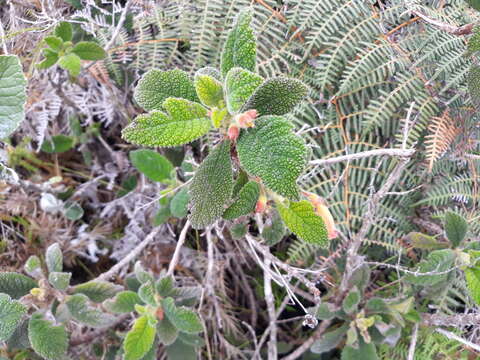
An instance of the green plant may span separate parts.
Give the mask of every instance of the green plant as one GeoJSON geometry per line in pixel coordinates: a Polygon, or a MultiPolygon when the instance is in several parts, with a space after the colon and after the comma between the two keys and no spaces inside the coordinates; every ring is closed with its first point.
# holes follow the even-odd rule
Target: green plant
{"type": "Polygon", "coordinates": [[[131,330],[125,334],[123,349],[119,349],[119,354],[124,354],[125,359],[143,359],[149,352],[153,358],[156,350],[152,343],[160,343],[171,348],[167,351],[175,352],[180,343],[184,351],[193,351],[197,347],[202,345],[202,339],[195,334],[203,331],[203,326],[195,312],[188,308],[195,305],[201,290],[196,287],[176,287],[173,277],[161,273],[159,279],[154,279],[153,275],[143,269],[138,262],[135,266],[135,271],[127,282],[127,288],[102,280],[93,280],[72,286],[70,282],[72,273],[64,271],[62,252],[58,244],[52,244],[46,251],[44,263],[38,256],[31,256],[24,265],[24,269],[28,276],[19,273],[0,272],[0,341],[6,342],[8,351],[32,351],[44,359],[53,360],[63,359],[70,344],[80,341],[70,337],[71,324],[78,324],[98,329],[107,328],[123,320],[125,314],[137,312],[138,316],[131,330]]]}
{"type": "Polygon", "coordinates": [[[252,12],[248,9],[240,12],[228,36],[221,55],[220,71],[209,67],[198,69],[192,81],[186,72],[177,69],[164,71],[154,69],[147,72],[138,83],[134,96],[137,103],[150,112],[135,119],[122,132],[123,138],[132,143],[145,146],[171,147],[183,145],[200,139],[212,130],[219,135],[213,143],[209,154],[198,167],[189,186],[190,208],[189,220],[194,228],[200,229],[211,225],[221,218],[232,220],[256,211],[263,212],[272,201],[278,207],[280,215],[288,228],[306,242],[327,246],[327,234],[323,220],[308,201],[302,200],[297,181],[307,165],[309,154],[304,140],[293,132],[294,125],[285,115],[292,111],[307,94],[307,87],[298,80],[282,77],[264,79],[254,72],[256,67],[256,40],[251,26],[252,12]]]}
{"type": "Polygon", "coordinates": [[[45,69],[57,64],[62,68],[68,71],[72,77],[79,76],[81,69],[81,60],[90,60],[92,61],[105,59],[106,55],[105,50],[96,43],[92,41],[82,41],[75,43],[72,42],[73,34],[73,29],[71,24],[67,22],[60,22],[55,28],[53,34],[46,37],[43,40],[47,46],[43,51],[44,60],[36,66],[40,69],[45,69]]]}

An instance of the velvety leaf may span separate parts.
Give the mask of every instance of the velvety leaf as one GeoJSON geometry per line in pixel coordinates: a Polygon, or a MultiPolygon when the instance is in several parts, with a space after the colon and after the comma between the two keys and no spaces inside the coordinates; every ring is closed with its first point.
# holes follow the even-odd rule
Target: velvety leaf
{"type": "Polygon", "coordinates": [[[49,272],[61,272],[63,269],[63,256],[62,252],[58,243],[54,243],[47,248],[46,253],[46,264],[49,272]]]}
{"type": "Polygon", "coordinates": [[[0,293],[0,342],[5,341],[10,338],[21,321],[23,315],[27,313],[27,308],[22,304],[19,301],[11,299],[9,295],[0,293]]]}
{"type": "Polygon", "coordinates": [[[198,316],[194,311],[184,307],[177,307],[174,302],[173,298],[162,299],[162,307],[166,316],[175,327],[180,331],[194,334],[203,331],[203,327],[198,316]]]}
{"type": "Polygon", "coordinates": [[[35,66],[39,69],[44,69],[48,68],[52,66],[57,62],[59,58],[57,53],[47,48],[43,50],[43,54],[44,58],[45,59],[35,66]]]}
{"type": "Polygon", "coordinates": [[[81,60],[79,56],[73,53],[69,53],[65,55],[64,55],[59,58],[58,65],[62,68],[68,71],[69,71],[70,75],[75,77],[79,75],[81,70],[81,60]]]}
{"type": "Polygon", "coordinates": [[[328,240],[327,231],[324,223],[321,217],[317,216],[311,203],[305,200],[298,202],[290,202],[289,206],[287,207],[280,203],[277,203],[277,207],[280,215],[285,224],[288,228],[291,231],[301,239],[310,243],[325,247],[328,245],[328,240]]]}
{"type": "Polygon", "coordinates": [[[250,71],[238,67],[234,67],[228,72],[225,79],[227,98],[227,107],[229,112],[233,114],[240,110],[257,88],[264,82],[262,77],[250,71]]]}
{"type": "Polygon", "coordinates": [[[468,229],[468,224],[464,217],[456,213],[452,212],[446,212],[444,220],[444,224],[445,230],[447,237],[453,246],[454,247],[458,247],[465,237],[468,229]]]}
{"type": "Polygon", "coordinates": [[[35,277],[39,276],[42,272],[41,266],[41,262],[38,256],[34,255],[31,255],[27,260],[24,266],[25,272],[30,275],[30,276],[35,277]]]}
{"type": "Polygon", "coordinates": [[[238,14],[230,31],[228,32],[226,41],[221,54],[221,74],[225,77],[229,70],[236,66],[251,71],[255,71],[256,61],[256,40],[253,30],[250,25],[253,13],[252,9],[248,8],[243,10],[238,14]]]}
{"type": "Polygon", "coordinates": [[[161,297],[166,297],[171,295],[174,288],[174,280],[172,276],[168,275],[169,276],[164,276],[159,279],[155,284],[156,290],[161,297]]]}
{"type": "Polygon", "coordinates": [[[156,331],[156,327],[150,324],[149,320],[147,316],[140,316],[135,322],[131,330],[127,334],[124,341],[123,346],[124,351],[125,355],[124,360],[138,360],[142,358],[151,348],[153,344],[155,337],[156,331]]]}
{"type": "Polygon", "coordinates": [[[293,110],[295,106],[301,102],[307,94],[307,87],[300,81],[296,79],[280,77],[269,79],[259,86],[248,100],[242,110],[254,109],[257,110],[259,116],[266,115],[282,115],[288,113],[293,110]]]}
{"type": "Polygon", "coordinates": [[[64,41],[71,41],[73,36],[73,31],[72,26],[70,23],[66,22],[60,22],[55,28],[54,32],[55,36],[59,37],[60,38],[64,41]]]}
{"type": "MultiPolygon", "coordinates": [[[[449,249],[444,249],[442,250],[436,250],[429,253],[426,259],[422,260],[419,265],[417,270],[419,274],[425,273],[436,272],[436,273],[445,271],[452,268],[454,264],[456,256],[455,252],[449,249]]],[[[410,274],[405,277],[405,280],[417,285],[428,285],[430,286],[445,280],[449,274],[447,273],[438,275],[437,274],[429,275],[417,275],[410,274]]]]}
{"type": "Polygon", "coordinates": [[[348,325],[343,325],[331,331],[327,332],[318,340],[314,342],[310,349],[310,351],[314,353],[319,354],[332,350],[338,346],[343,339],[348,329],[348,325]]]}
{"type": "Polygon", "coordinates": [[[174,167],[166,158],[157,152],[152,150],[144,149],[138,149],[140,150],[131,151],[129,154],[130,159],[134,167],[148,178],[153,181],[161,182],[167,180],[171,178],[171,174],[174,167]]]}
{"type": "Polygon", "coordinates": [[[163,71],[156,69],[152,69],[143,75],[135,89],[134,94],[134,98],[138,104],[148,111],[153,110],[162,110],[164,101],[170,97],[186,99],[192,101],[198,101],[195,88],[187,73],[178,69],[163,71]]]}
{"type": "Polygon", "coordinates": [[[468,268],[464,270],[467,286],[469,290],[471,298],[475,301],[477,305],[480,305],[480,268],[476,267],[477,268],[468,268]]]}
{"type": "Polygon", "coordinates": [[[24,75],[22,66],[17,56],[9,55],[0,55],[0,112],[0,139],[3,139],[9,136],[17,128],[24,118],[24,108],[26,101],[26,80],[24,75]]]}
{"type": "Polygon", "coordinates": [[[318,307],[316,311],[315,316],[318,320],[330,320],[335,318],[337,313],[336,311],[332,310],[331,305],[327,303],[321,303],[318,307]]]}
{"type": "Polygon", "coordinates": [[[207,115],[207,110],[199,104],[184,99],[174,98],[168,98],[163,104],[168,114],[158,111],[152,111],[151,113],[139,116],[126,127],[122,132],[122,138],[131,143],[140,145],[149,146],[171,147],[185,144],[191,142],[208,133],[211,126],[211,122],[207,115]]]}
{"type": "Polygon", "coordinates": [[[223,89],[221,81],[214,75],[216,70],[212,68],[202,68],[195,73],[194,79],[194,83],[197,95],[201,102],[205,105],[209,107],[215,107],[220,106],[223,99],[223,89]]]}
{"type": "Polygon", "coordinates": [[[68,201],[64,203],[63,214],[67,219],[74,221],[78,220],[82,218],[84,214],[84,210],[83,209],[79,203],[75,201],[68,201]]]}
{"type": "Polygon", "coordinates": [[[113,299],[107,299],[103,304],[106,310],[110,312],[117,313],[123,313],[134,312],[136,304],[141,304],[142,301],[136,292],[131,291],[127,290],[129,291],[124,291],[117,293],[113,299]]]}
{"type": "Polygon", "coordinates": [[[298,188],[296,183],[297,179],[302,173],[307,163],[307,148],[303,139],[293,133],[293,125],[286,118],[275,116],[264,116],[255,121],[255,127],[247,130],[242,130],[237,142],[237,150],[241,165],[251,176],[258,176],[268,188],[281,195],[293,200],[297,200],[299,196],[298,188]]]}
{"type": "Polygon", "coordinates": [[[181,341],[185,344],[193,346],[197,348],[197,347],[201,347],[205,346],[205,342],[203,338],[199,335],[195,334],[183,333],[179,333],[178,339],[181,341]]]}
{"type": "Polygon", "coordinates": [[[63,46],[63,42],[62,38],[55,36],[48,36],[44,38],[45,43],[49,46],[52,50],[57,52],[61,50],[63,46]]]}
{"type": "Polygon", "coordinates": [[[166,346],[170,345],[175,342],[178,336],[178,331],[176,327],[171,323],[167,317],[165,317],[160,321],[158,322],[157,327],[157,334],[160,342],[166,346]]]}
{"type": "Polygon", "coordinates": [[[0,292],[8,295],[14,299],[18,299],[29,293],[31,289],[37,287],[37,282],[29,277],[25,276],[25,275],[12,272],[2,272],[0,275],[0,292]]]}
{"type": "Polygon", "coordinates": [[[135,274],[138,281],[143,284],[144,283],[153,282],[154,280],[153,275],[148,271],[144,269],[140,261],[135,262],[134,270],[135,274]]]}
{"type": "Polygon", "coordinates": [[[152,306],[158,306],[157,302],[155,298],[155,290],[154,286],[151,282],[147,282],[147,283],[142,284],[138,291],[139,296],[143,302],[152,306]]]}
{"type": "Polygon", "coordinates": [[[72,274],[71,273],[63,272],[50,272],[48,278],[50,284],[55,288],[59,290],[65,290],[68,288],[72,274]]]}
{"type": "Polygon", "coordinates": [[[73,288],[73,294],[84,294],[91,300],[98,303],[105,301],[106,299],[114,297],[118,292],[122,290],[122,287],[106,281],[101,281],[94,280],[78,285],[73,288]]]}
{"type": "MultiPolygon", "coordinates": [[[[480,51],[480,27],[476,26],[475,26],[473,30],[473,34],[468,40],[467,49],[469,54],[470,53],[471,54],[475,52],[480,51]]],[[[480,6],[480,0],[476,0],[478,1],[480,6]]]]}
{"type": "Polygon", "coordinates": [[[189,199],[188,189],[186,186],[179,191],[175,194],[170,203],[170,212],[172,216],[179,218],[183,218],[187,216],[188,212],[188,205],[190,198],[189,199]]]}
{"type": "Polygon", "coordinates": [[[475,64],[472,64],[469,71],[467,75],[467,83],[468,91],[473,103],[478,106],[480,103],[480,66],[475,64]]]}
{"type": "Polygon", "coordinates": [[[29,321],[26,317],[16,328],[15,330],[8,340],[7,345],[9,349],[22,349],[31,348],[28,336],[28,325],[29,321]]]}
{"type": "Polygon", "coordinates": [[[224,211],[223,218],[228,220],[232,220],[244,215],[246,215],[254,211],[256,204],[260,194],[260,187],[258,183],[254,181],[250,181],[241,189],[239,194],[235,201],[224,211]]]}
{"type": "Polygon", "coordinates": [[[88,297],[82,294],[79,294],[68,297],[66,304],[69,311],[73,318],[81,323],[89,326],[95,328],[101,328],[109,326],[114,323],[115,319],[114,317],[110,315],[105,313],[98,309],[93,307],[88,304],[88,297]]]}
{"type": "Polygon", "coordinates": [[[28,327],[29,340],[32,347],[37,354],[48,360],[57,360],[61,359],[65,356],[68,346],[68,335],[63,325],[54,326],[51,322],[43,319],[41,314],[36,313],[31,316],[28,327]]]}
{"type": "Polygon", "coordinates": [[[94,42],[88,41],[81,41],[76,43],[72,50],[72,52],[79,56],[83,60],[92,60],[92,61],[104,59],[107,55],[104,49],[100,46],[94,42]]]}
{"type": "Polygon", "coordinates": [[[223,141],[214,148],[201,164],[195,173],[191,184],[189,188],[189,193],[191,201],[191,213],[189,217],[193,228],[200,229],[212,224],[221,217],[225,210],[225,206],[231,197],[233,185],[233,174],[230,153],[230,141],[223,141]]]}

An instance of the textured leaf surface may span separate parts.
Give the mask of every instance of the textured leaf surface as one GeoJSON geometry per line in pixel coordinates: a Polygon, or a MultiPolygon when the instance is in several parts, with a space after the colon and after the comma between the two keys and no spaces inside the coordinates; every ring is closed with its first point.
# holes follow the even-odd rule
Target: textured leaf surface
{"type": "Polygon", "coordinates": [[[185,187],[178,191],[172,199],[170,203],[170,212],[172,216],[179,218],[183,218],[187,216],[188,212],[188,205],[189,199],[188,188],[185,187]]]}
{"type": "Polygon", "coordinates": [[[31,255],[27,260],[24,266],[25,271],[30,275],[33,276],[39,275],[41,272],[41,263],[39,257],[35,255],[31,255]]]}
{"type": "Polygon", "coordinates": [[[134,98],[138,104],[148,111],[153,110],[161,110],[163,107],[163,102],[170,97],[181,98],[193,101],[198,101],[194,85],[186,72],[178,69],[164,71],[153,69],[143,75],[135,89],[134,94],[134,98]]]}
{"type": "Polygon", "coordinates": [[[138,360],[142,358],[151,348],[153,344],[155,337],[156,331],[156,327],[150,324],[149,320],[147,316],[140,316],[135,322],[131,330],[128,332],[124,341],[123,347],[125,355],[125,360],[138,360]]]}
{"type": "MultiPolygon", "coordinates": [[[[422,260],[417,270],[419,274],[426,273],[435,273],[447,271],[453,267],[456,256],[455,252],[449,249],[445,249],[441,250],[436,250],[429,253],[426,259],[422,260]]],[[[421,275],[408,275],[404,278],[411,283],[418,285],[433,285],[446,280],[448,273],[443,274],[421,275]]]]}
{"type": "Polygon", "coordinates": [[[138,291],[138,294],[142,301],[145,303],[153,306],[157,306],[157,303],[155,299],[155,290],[154,286],[151,282],[147,282],[147,283],[142,284],[138,291]]]}
{"type": "Polygon", "coordinates": [[[348,314],[350,314],[357,310],[358,305],[361,299],[361,295],[356,287],[355,287],[351,289],[350,290],[347,295],[343,301],[342,306],[343,310],[348,314]]]}
{"type": "Polygon", "coordinates": [[[252,9],[243,9],[238,15],[234,23],[232,28],[229,32],[221,55],[221,71],[223,76],[226,76],[229,70],[236,66],[251,71],[255,71],[256,59],[256,40],[253,30],[250,25],[252,18],[252,9]]]}
{"type": "Polygon", "coordinates": [[[223,88],[221,82],[216,75],[216,70],[212,68],[202,68],[195,73],[194,79],[194,83],[197,95],[201,102],[205,105],[211,107],[219,106],[223,98],[223,88]]]}
{"type": "Polygon", "coordinates": [[[297,200],[299,195],[296,181],[303,171],[307,163],[307,156],[308,152],[305,144],[303,140],[292,132],[293,126],[288,120],[282,117],[274,116],[265,116],[256,120],[254,128],[242,131],[237,141],[237,149],[241,165],[251,176],[256,176],[260,177],[265,185],[275,192],[290,199],[297,200]]]}
{"type": "Polygon", "coordinates": [[[36,281],[22,274],[11,272],[2,272],[0,275],[0,292],[8,295],[14,299],[18,299],[25,295],[29,293],[31,289],[37,286],[36,281]]]}
{"type": "Polygon", "coordinates": [[[70,75],[75,77],[79,75],[81,70],[81,60],[79,56],[73,53],[69,53],[59,58],[58,65],[62,68],[68,71],[69,71],[70,75]]]}
{"type": "Polygon", "coordinates": [[[174,289],[174,280],[172,276],[164,276],[159,279],[155,284],[156,290],[160,296],[165,297],[171,295],[174,289]]]}
{"type": "Polygon", "coordinates": [[[233,175],[230,154],[230,141],[224,141],[211,151],[197,170],[195,174],[189,189],[189,193],[191,201],[191,210],[190,219],[193,228],[200,229],[205,227],[213,223],[222,216],[225,210],[224,206],[230,200],[233,186],[233,175]]]}
{"type": "Polygon", "coordinates": [[[448,212],[445,214],[444,225],[446,234],[448,239],[454,247],[458,247],[465,237],[468,229],[468,224],[464,217],[456,213],[452,212],[448,212]]]}
{"type": "Polygon", "coordinates": [[[47,267],[49,272],[61,272],[63,269],[63,256],[62,252],[58,243],[56,243],[49,246],[46,251],[46,261],[47,267]]]}
{"type": "Polygon", "coordinates": [[[132,151],[128,154],[133,165],[136,169],[142,173],[152,181],[161,182],[170,178],[173,166],[169,160],[157,152],[152,150],[146,149],[141,149],[132,151]]]}
{"type": "Polygon", "coordinates": [[[475,301],[477,305],[480,305],[480,268],[476,267],[478,268],[469,268],[465,269],[465,279],[466,277],[467,286],[469,290],[471,298],[475,301]]]}
{"type": "Polygon", "coordinates": [[[64,41],[71,41],[73,36],[73,31],[72,26],[70,23],[66,22],[60,22],[55,28],[54,32],[55,36],[59,37],[64,41]]]}
{"type": "Polygon", "coordinates": [[[136,292],[131,291],[127,290],[129,291],[124,291],[117,293],[113,299],[106,300],[103,304],[106,309],[111,312],[116,313],[124,313],[133,312],[135,309],[135,305],[141,303],[141,299],[136,292]]]}
{"type": "Polygon", "coordinates": [[[202,331],[203,327],[198,316],[194,311],[184,307],[177,307],[174,302],[173,298],[167,298],[162,300],[162,307],[166,316],[175,327],[180,331],[194,334],[202,331]]]}
{"type": "Polygon", "coordinates": [[[24,108],[26,100],[26,80],[18,56],[2,55],[0,59],[0,139],[8,137],[19,125],[24,118],[24,108]]]}
{"type": "Polygon", "coordinates": [[[210,120],[207,116],[207,110],[200,104],[183,99],[175,98],[168,98],[163,104],[168,114],[158,111],[152,111],[151,113],[139,116],[126,127],[122,132],[122,137],[127,141],[136,144],[148,146],[155,146],[168,147],[182,145],[190,142],[206,134],[209,130],[211,126],[210,120]]]}
{"type": "MultiPolygon", "coordinates": [[[[468,41],[468,43],[467,48],[469,53],[473,53],[479,51],[480,51],[480,27],[476,26],[475,26],[473,30],[473,34],[468,41]]],[[[480,5],[480,0],[479,3],[480,5]]]]}
{"type": "Polygon", "coordinates": [[[55,288],[59,290],[64,290],[68,288],[72,274],[71,273],[63,272],[50,272],[48,278],[50,284],[55,288]]]}
{"type": "Polygon", "coordinates": [[[479,106],[480,102],[480,66],[473,64],[470,68],[470,69],[467,76],[467,84],[469,93],[473,103],[479,106]]]}
{"type": "Polygon", "coordinates": [[[174,343],[178,336],[178,331],[176,327],[171,323],[167,317],[164,317],[157,325],[157,334],[159,339],[161,343],[167,346],[172,344],[173,343],[174,343]]]}
{"type": "Polygon", "coordinates": [[[223,218],[228,220],[232,220],[244,215],[251,213],[255,208],[255,206],[260,194],[260,187],[258,183],[254,181],[250,181],[241,189],[239,194],[232,205],[231,205],[224,211],[223,218]]]}
{"type": "Polygon", "coordinates": [[[60,37],[54,36],[48,36],[44,38],[45,43],[53,50],[57,52],[61,49],[63,45],[63,41],[60,37]]]}
{"type": "Polygon", "coordinates": [[[290,202],[289,208],[277,202],[277,207],[280,215],[288,228],[301,239],[307,242],[326,247],[328,244],[327,230],[323,221],[320,217],[315,214],[314,208],[311,203],[305,200],[298,202],[290,202]]]}
{"type": "Polygon", "coordinates": [[[283,115],[293,110],[296,105],[300,103],[307,94],[307,87],[300,81],[295,79],[279,77],[267,80],[263,84],[259,86],[253,94],[248,100],[243,110],[256,109],[259,115],[283,115]]]}
{"type": "Polygon", "coordinates": [[[0,294],[0,342],[5,341],[12,335],[17,327],[20,323],[23,316],[27,311],[27,308],[22,304],[19,301],[11,299],[7,294],[0,294]]]}
{"type": "Polygon", "coordinates": [[[66,302],[66,305],[70,313],[74,319],[86,325],[96,328],[106,327],[111,325],[115,321],[114,317],[101,311],[98,309],[93,307],[88,304],[88,297],[82,294],[78,294],[69,297],[66,302]]]}
{"type": "Polygon", "coordinates": [[[229,112],[233,114],[240,110],[257,88],[257,87],[261,85],[263,81],[262,77],[250,71],[241,68],[235,67],[228,72],[225,79],[227,98],[227,107],[229,112]]]}
{"type": "Polygon", "coordinates": [[[63,325],[55,326],[48,321],[43,319],[41,314],[33,314],[29,322],[28,331],[30,343],[35,352],[44,358],[50,360],[56,360],[63,359],[68,347],[68,338],[67,333],[63,325]]]}
{"type": "Polygon", "coordinates": [[[90,281],[83,284],[78,285],[74,287],[73,292],[75,294],[84,294],[91,300],[98,303],[102,302],[109,298],[114,297],[118,292],[122,290],[122,287],[105,281],[90,281]]]}
{"type": "Polygon", "coordinates": [[[83,60],[100,60],[105,58],[107,54],[103,48],[97,44],[93,42],[89,41],[82,41],[77,43],[76,43],[72,50],[72,52],[79,56],[83,60]]]}

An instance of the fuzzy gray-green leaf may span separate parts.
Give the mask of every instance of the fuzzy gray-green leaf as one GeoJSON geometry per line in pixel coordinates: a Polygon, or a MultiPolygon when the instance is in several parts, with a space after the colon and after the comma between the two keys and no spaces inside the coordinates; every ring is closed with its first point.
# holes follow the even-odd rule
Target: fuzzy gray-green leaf
{"type": "Polygon", "coordinates": [[[27,311],[27,308],[22,304],[19,301],[11,299],[7,294],[0,294],[0,342],[8,340],[15,330],[20,323],[23,316],[27,311]]]}
{"type": "Polygon", "coordinates": [[[88,282],[78,285],[73,288],[73,294],[84,294],[91,300],[98,303],[102,302],[109,298],[114,297],[118,292],[122,290],[122,287],[109,282],[93,280],[88,282]]]}
{"type": "Polygon", "coordinates": [[[303,139],[293,133],[293,126],[287,119],[277,116],[265,116],[255,120],[255,127],[247,130],[242,130],[240,136],[237,141],[237,149],[241,165],[251,176],[258,176],[268,188],[281,195],[293,200],[297,200],[299,196],[298,188],[296,183],[297,179],[302,173],[307,163],[307,148],[303,139]]]}
{"type": "Polygon", "coordinates": [[[0,275],[0,292],[8,295],[14,299],[18,299],[25,295],[29,293],[31,289],[37,286],[37,282],[34,280],[22,274],[11,272],[2,272],[0,275]]]}
{"type": "Polygon", "coordinates": [[[234,67],[228,72],[225,80],[227,97],[226,98],[228,111],[232,114],[240,110],[257,88],[264,82],[262,77],[250,71],[238,67],[234,67]]]}
{"type": "Polygon", "coordinates": [[[224,214],[225,206],[231,197],[233,186],[233,174],[230,153],[230,141],[224,141],[212,149],[210,153],[205,159],[197,170],[195,174],[189,189],[189,193],[191,201],[191,210],[190,219],[193,228],[200,229],[212,224],[224,214]]]}
{"type": "Polygon", "coordinates": [[[134,94],[134,98],[138,104],[148,111],[153,110],[162,110],[164,101],[169,97],[172,97],[186,99],[192,101],[199,101],[193,83],[186,72],[178,69],[163,71],[156,69],[152,69],[143,75],[135,89],[134,94]]]}
{"type": "Polygon", "coordinates": [[[39,355],[48,360],[56,360],[63,359],[68,347],[68,335],[63,325],[54,326],[50,321],[44,320],[41,314],[35,313],[37,314],[33,314],[29,322],[28,331],[30,343],[35,352],[39,355]]]}
{"type": "Polygon", "coordinates": [[[238,196],[235,200],[225,211],[223,215],[223,219],[232,220],[244,215],[251,213],[254,209],[260,194],[260,187],[258,183],[254,181],[250,181],[241,189],[238,196]]]}

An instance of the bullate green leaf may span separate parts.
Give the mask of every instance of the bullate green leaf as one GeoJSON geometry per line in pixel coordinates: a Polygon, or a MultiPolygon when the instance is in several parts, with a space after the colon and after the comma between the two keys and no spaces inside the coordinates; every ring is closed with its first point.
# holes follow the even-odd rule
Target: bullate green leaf
{"type": "Polygon", "coordinates": [[[238,15],[234,23],[232,28],[229,32],[221,55],[221,73],[225,77],[229,70],[235,67],[240,67],[250,71],[255,71],[256,61],[256,39],[251,25],[252,17],[252,9],[248,8],[241,11],[238,15]]]}
{"type": "Polygon", "coordinates": [[[287,119],[277,116],[264,116],[255,121],[255,127],[247,130],[242,130],[237,142],[237,149],[241,165],[246,170],[249,175],[260,177],[265,185],[278,194],[293,200],[297,200],[299,196],[298,188],[296,183],[297,179],[302,173],[307,163],[307,148],[303,139],[293,133],[293,126],[287,119]]]}
{"type": "Polygon", "coordinates": [[[225,79],[227,98],[227,105],[228,111],[232,114],[240,110],[255,91],[263,82],[263,78],[260,76],[250,71],[238,67],[234,67],[228,72],[225,79]]]}
{"type": "Polygon", "coordinates": [[[169,98],[162,103],[168,114],[160,111],[153,111],[148,114],[139,116],[122,131],[122,137],[127,141],[134,144],[149,146],[171,147],[185,144],[193,141],[206,134],[210,130],[211,124],[210,120],[207,115],[207,110],[200,104],[183,99],[175,98],[169,98]]]}
{"type": "Polygon", "coordinates": [[[191,201],[191,213],[189,218],[193,228],[200,229],[212,224],[224,214],[225,206],[231,198],[233,186],[233,174],[230,153],[230,141],[224,141],[212,150],[199,167],[194,176],[189,189],[189,193],[191,201]]]}
{"type": "Polygon", "coordinates": [[[293,110],[295,106],[299,104],[304,99],[307,94],[307,88],[300,80],[282,77],[275,78],[269,79],[259,86],[248,100],[242,110],[246,110],[253,109],[257,110],[259,116],[266,115],[282,115],[288,113],[293,110]]]}
{"type": "Polygon", "coordinates": [[[0,139],[8,137],[19,125],[24,118],[24,108],[26,100],[26,80],[22,70],[22,66],[17,56],[3,55],[0,58],[0,115],[0,139]]]}
{"type": "Polygon", "coordinates": [[[328,239],[326,227],[321,217],[316,214],[313,205],[309,202],[305,200],[297,202],[290,202],[288,207],[280,203],[277,203],[277,207],[280,215],[286,226],[299,238],[307,242],[324,247],[328,245],[328,239]]]}
{"type": "Polygon", "coordinates": [[[148,111],[153,110],[162,110],[164,101],[170,97],[181,98],[192,101],[197,101],[199,100],[196,94],[194,84],[190,79],[187,73],[178,69],[163,71],[156,69],[152,69],[143,75],[135,89],[134,94],[134,98],[138,104],[148,111]]]}
{"type": "Polygon", "coordinates": [[[260,194],[260,187],[258,183],[254,181],[250,181],[244,186],[243,186],[234,202],[226,209],[223,215],[223,219],[232,220],[244,215],[251,213],[254,209],[260,194]]]}

